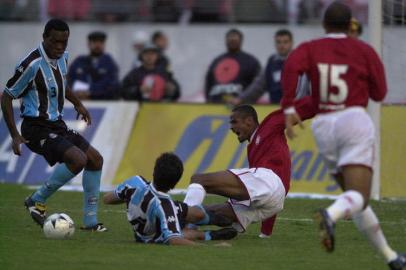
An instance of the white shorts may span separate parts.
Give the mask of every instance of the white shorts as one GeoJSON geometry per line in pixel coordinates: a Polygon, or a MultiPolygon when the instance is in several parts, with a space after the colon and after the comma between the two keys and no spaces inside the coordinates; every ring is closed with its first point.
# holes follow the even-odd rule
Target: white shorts
{"type": "Polygon", "coordinates": [[[244,168],[242,169],[230,169],[229,171],[238,177],[246,188],[250,197],[250,200],[244,201],[237,201],[230,198],[229,202],[239,222],[233,224],[233,227],[240,232],[244,232],[248,225],[254,222],[258,222],[270,217],[281,211],[283,208],[285,197],[285,189],[281,180],[272,170],[264,168],[244,168]]]}
{"type": "Polygon", "coordinates": [[[339,172],[341,167],[347,165],[362,165],[372,169],[374,158],[375,129],[371,119],[363,107],[351,107],[341,111],[317,115],[312,124],[313,133],[321,155],[322,155],[331,173],[335,174],[339,172]]]}

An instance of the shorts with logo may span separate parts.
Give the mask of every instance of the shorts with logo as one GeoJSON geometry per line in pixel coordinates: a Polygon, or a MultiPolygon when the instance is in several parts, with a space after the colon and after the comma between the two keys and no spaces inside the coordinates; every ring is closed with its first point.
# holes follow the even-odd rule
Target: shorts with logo
{"type": "Polygon", "coordinates": [[[286,194],[285,189],[281,180],[272,170],[265,168],[245,168],[241,169],[230,169],[229,171],[238,177],[247,190],[247,191],[251,199],[244,201],[239,201],[230,199],[229,202],[239,222],[233,224],[233,227],[240,232],[244,232],[249,224],[262,221],[282,211],[286,194]]]}
{"type": "Polygon", "coordinates": [[[348,165],[360,165],[372,168],[374,160],[375,128],[371,118],[367,113],[363,107],[351,107],[341,111],[322,114],[318,115],[313,121],[312,126],[313,133],[321,155],[322,155],[331,173],[335,174],[339,172],[341,167],[348,165]]]}
{"type": "Polygon", "coordinates": [[[63,162],[64,153],[73,146],[76,146],[84,152],[88,150],[90,144],[88,141],[75,131],[68,128],[63,120],[51,121],[38,118],[26,118],[22,121],[21,130],[22,136],[29,141],[26,145],[31,151],[43,156],[51,167],[58,162],[63,162]]]}

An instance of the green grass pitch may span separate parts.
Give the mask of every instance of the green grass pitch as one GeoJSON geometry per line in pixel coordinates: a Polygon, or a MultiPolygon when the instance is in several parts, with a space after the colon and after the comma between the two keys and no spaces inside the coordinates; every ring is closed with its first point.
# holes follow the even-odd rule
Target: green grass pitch
{"type": "MultiPolygon", "coordinates": [[[[272,239],[258,239],[259,224],[251,225],[248,231],[229,242],[231,247],[214,247],[215,242],[206,243],[206,246],[194,247],[177,247],[161,245],[146,245],[134,243],[130,226],[127,222],[123,206],[100,206],[99,219],[111,230],[106,233],[80,232],[81,218],[82,194],[75,192],[57,192],[48,202],[48,213],[64,212],[71,216],[76,223],[76,233],[70,240],[51,240],[45,239],[39,227],[33,223],[23,206],[23,199],[33,191],[18,185],[0,184],[0,270],[11,269],[55,269],[59,270],[70,269],[145,269],[149,270],[158,269],[190,270],[197,269],[253,269],[257,270],[264,269],[290,270],[309,269],[315,270],[353,269],[370,270],[387,269],[380,255],[370,247],[366,239],[358,233],[351,221],[342,221],[337,224],[336,252],[327,255],[320,247],[315,226],[311,219],[314,210],[328,205],[331,201],[325,200],[287,199],[283,213],[279,216],[272,239]]],[[[389,242],[395,250],[406,251],[406,202],[381,201],[372,203],[389,242]]],[[[209,196],[205,203],[212,203],[222,201],[220,197],[209,196]]]]}

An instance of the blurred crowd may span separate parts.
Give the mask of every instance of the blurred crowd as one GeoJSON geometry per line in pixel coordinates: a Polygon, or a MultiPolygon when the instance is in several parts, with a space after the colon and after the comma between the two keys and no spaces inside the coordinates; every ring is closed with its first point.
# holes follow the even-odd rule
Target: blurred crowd
{"type": "MultiPolygon", "coordinates": [[[[212,23],[289,23],[318,23],[325,8],[334,0],[203,0],[75,0],[0,0],[0,20],[7,21],[45,21],[52,16],[71,21],[123,22],[129,21],[144,22],[212,23]]],[[[351,7],[354,16],[358,18],[362,23],[366,23],[368,10],[368,0],[343,0],[351,7]]],[[[400,0],[384,0],[386,8],[398,12],[400,8],[392,7],[400,0]]]]}
{"type": "MultiPolygon", "coordinates": [[[[88,53],[77,57],[70,65],[68,73],[68,83],[78,97],[83,100],[112,100],[121,99],[128,100],[160,102],[170,102],[177,101],[181,96],[181,85],[177,80],[170,67],[171,62],[166,53],[169,43],[167,35],[160,30],[150,34],[140,31],[134,33],[133,42],[134,57],[132,68],[124,77],[122,81],[119,80],[119,68],[112,56],[105,51],[105,44],[108,36],[103,31],[95,31],[88,34],[88,53]]],[[[287,29],[280,29],[275,32],[273,40],[276,53],[269,56],[265,67],[261,67],[260,61],[252,54],[243,50],[244,34],[239,29],[233,28],[225,32],[225,51],[218,54],[211,62],[206,71],[204,86],[205,102],[210,103],[225,103],[233,105],[244,103],[266,103],[279,104],[282,96],[281,75],[284,63],[294,46],[294,39],[292,33],[287,29]]],[[[298,82],[297,96],[301,97],[310,94],[311,88],[305,75],[298,82]]],[[[353,19],[349,35],[358,38],[362,33],[362,27],[358,20],[353,19]]]]}

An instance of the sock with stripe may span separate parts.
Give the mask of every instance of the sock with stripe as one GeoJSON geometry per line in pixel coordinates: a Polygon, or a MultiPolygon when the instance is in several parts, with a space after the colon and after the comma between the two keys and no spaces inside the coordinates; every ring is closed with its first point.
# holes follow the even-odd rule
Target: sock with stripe
{"type": "Polygon", "coordinates": [[[96,171],[84,170],[83,175],[82,183],[84,195],[84,204],[83,213],[84,211],[83,223],[85,227],[90,227],[94,226],[98,223],[97,220],[97,215],[98,203],[100,188],[101,170],[96,171]]]}
{"type": "Polygon", "coordinates": [[[383,255],[387,262],[389,262],[397,258],[397,254],[388,244],[379,223],[378,219],[370,206],[368,206],[364,211],[353,214],[353,220],[355,224],[359,231],[363,233],[373,246],[383,255]]]}

